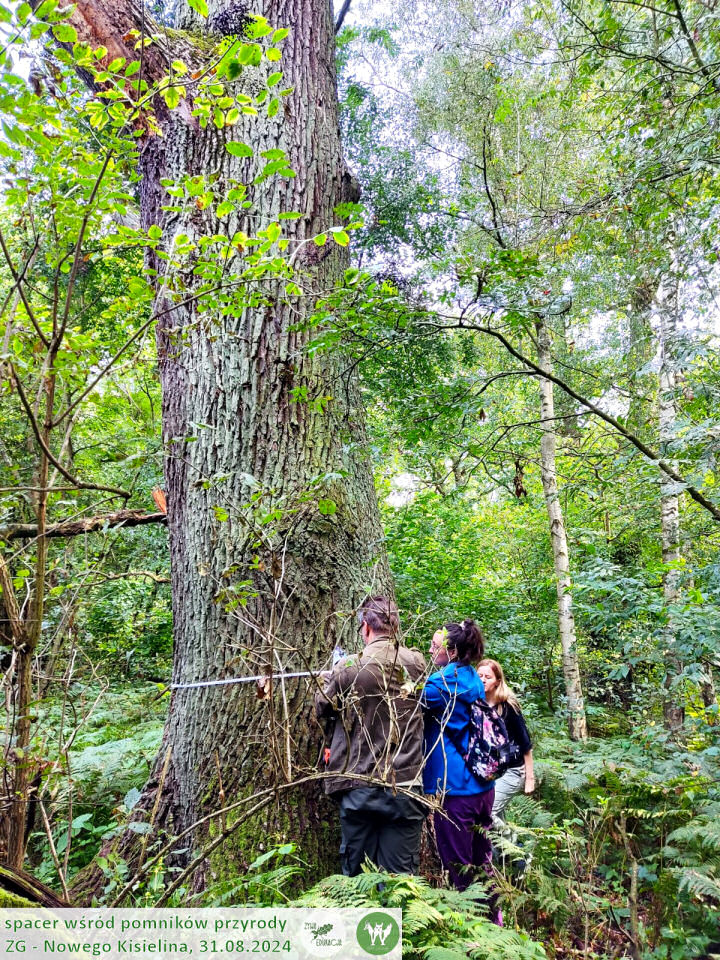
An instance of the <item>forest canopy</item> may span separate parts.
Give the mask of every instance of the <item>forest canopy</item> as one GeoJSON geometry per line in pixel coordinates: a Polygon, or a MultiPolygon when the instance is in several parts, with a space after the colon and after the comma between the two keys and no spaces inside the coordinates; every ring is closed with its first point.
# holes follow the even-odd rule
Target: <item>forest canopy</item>
{"type": "Polygon", "coordinates": [[[0,5],[0,665],[5,708],[0,765],[0,897],[105,905],[380,904],[404,908],[404,955],[435,960],[472,956],[686,958],[720,955],[720,721],[716,687],[720,665],[720,23],[712,0],[555,0],[362,2],[177,0],[41,2],[0,5]],[[493,885],[506,925],[490,924],[487,897],[448,890],[428,831],[418,877],[339,876],[337,812],[322,796],[324,730],[312,711],[313,692],[335,657],[361,649],[355,612],[368,594],[397,599],[403,644],[427,657],[431,636],[445,624],[472,618],[483,627],[486,654],[501,663],[533,735],[537,788],[515,799],[494,842],[493,885]]]}

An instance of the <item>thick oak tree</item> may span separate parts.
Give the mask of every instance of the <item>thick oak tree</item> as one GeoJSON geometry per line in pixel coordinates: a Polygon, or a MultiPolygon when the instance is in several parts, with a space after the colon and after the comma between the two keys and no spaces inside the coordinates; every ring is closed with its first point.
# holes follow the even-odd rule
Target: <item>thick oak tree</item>
{"type": "MultiPolygon", "coordinates": [[[[333,19],[329,0],[261,0],[251,9],[274,27],[289,27],[280,63],[265,63],[231,81],[255,93],[271,70],[283,69],[282,87],[292,88],[279,109],[241,117],[233,126],[199,125],[191,93],[184,90],[175,110],[155,103],[159,133],[147,132],[140,153],[142,226],[162,229],[162,241],[147,264],[162,277],[173,243],[196,244],[205,236],[254,236],[289,213],[287,253],[302,273],[305,295],[287,296],[284,282],[268,280],[235,311],[218,308],[215,314],[192,296],[193,273],[184,276],[184,295],[178,303],[160,282],[156,299],[158,360],[163,393],[163,433],[174,618],[174,684],[221,679],[237,675],[319,668],[352,620],[353,610],[366,589],[388,590],[389,578],[371,473],[366,458],[363,418],[356,381],[337,356],[307,349],[310,336],[302,327],[320,294],[330,289],[347,266],[345,250],[335,243],[317,244],[311,239],[344,222],[335,206],[350,199],[351,181],[343,164],[338,128],[333,19]],[[166,186],[209,176],[216,185],[246,184],[248,207],[225,216],[215,204],[193,203],[191,216],[174,208],[166,186]],[[281,150],[295,176],[267,177],[267,165],[281,150]],[[230,142],[250,144],[251,150],[226,147],[230,142]]],[[[139,807],[140,816],[175,835],[190,828],[198,819],[258,787],[303,776],[316,762],[318,731],[307,722],[307,681],[290,679],[259,700],[251,683],[173,689],[162,746],[139,807]]],[[[249,14],[241,4],[211,4],[207,19],[181,5],[174,30],[161,30],[130,0],[79,1],[69,19],[81,40],[107,49],[107,59],[137,60],[137,34],[158,36],[143,52],[142,77],[152,84],[181,56],[191,76],[207,70],[210,51],[228,35],[242,36],[249,14]]],[[[312,851],[312,787],[306,796],[292,792],[293,835],[305,835],[311,856],[332,857],[332,847],[312,851]]],[[[207,831],[207,825],[179,843],[189,861],[207,831]]]]}

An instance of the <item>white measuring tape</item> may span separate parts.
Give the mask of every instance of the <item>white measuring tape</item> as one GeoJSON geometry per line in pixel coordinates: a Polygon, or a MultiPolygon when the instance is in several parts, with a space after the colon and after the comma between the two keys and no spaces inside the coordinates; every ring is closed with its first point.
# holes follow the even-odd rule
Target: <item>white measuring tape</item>
{"type": "Polygon", "coordinates": [[[294,678],[299,677],[309,677],[314,675],[310,672],[294,672],[283,674],[261,675],[246,677],[189,682],[185,683],[170,683],[169,689],[184,689],[226,685],[240,683],[256,682],[261,680],[294,678]]]}
{"type": "MultiPolygon", "coordinates": [[[[245,677],[176,683],[171,683],[168,689],[175,690],[216,686],[240,683],[257,682],[263,680],[270,680],[318,676],[320,671],[314,673],[307,671],[300,672],[282,673],[267,675],[267,674],[245,677]]],[[[338,645],[333,649],[332,660],[333,666],[346,656],[346,652],[338,645]]]]}

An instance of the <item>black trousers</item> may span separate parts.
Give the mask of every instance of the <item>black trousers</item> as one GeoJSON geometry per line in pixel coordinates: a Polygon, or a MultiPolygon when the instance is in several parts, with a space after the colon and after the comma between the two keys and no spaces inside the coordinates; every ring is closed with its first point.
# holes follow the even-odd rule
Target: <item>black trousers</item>
{"type": "Polygon", "coordinates": [[[342,839],[340,850],[342,871],[345,876],[358,875],[366,858],[378,867],[392,873],[418,873],[421,831],[427,808],[421,803],[406,795],[394,795],[391,789],[380,787],[362,787],[346,791],[339,800],[342,839]]]}

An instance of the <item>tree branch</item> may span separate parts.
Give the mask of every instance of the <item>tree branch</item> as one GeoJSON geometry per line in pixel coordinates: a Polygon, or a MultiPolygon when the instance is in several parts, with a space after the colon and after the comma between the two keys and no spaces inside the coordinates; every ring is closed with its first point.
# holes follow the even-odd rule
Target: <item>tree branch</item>
{"type": "Polygon", "coordinates": [[[61,475],[78,489],[86,489],[112,493],[126,500],[131,496],[130,492],[118,488],[82,482],[78,480],[64,468],[54,456],[43,439],[35,416],[23,388],[20,380],[12,364],[10,364],[12,379],[29,420],[33,433],[38,444],[50,463],[56,468],[61,475]]]}
{"type": "Polygon", "coordinates": [[[0,588],[2,592],[2,601],[10,626],[10,630],[15,648],[19,648],[25,642],[25,633],[20,610],[18,605],[11,574],[4,557],[0,553],[0,588]]]}
{"type": "MultiPolygon", "coordinates": [[[[149,514],[139,510],[121,510],[115,512],[77,520],[64,521],[45,528],[44,534],[45,538],[58,538],[71,537],[117,527],[133,527],[166,522],[168,517],[162,513],[149,514]]],[[[38,534],[37,524],[28,523],[16,523],[0,527],[0,540],[7,541],[33,538],[38,534]]],[[[144,572],[142,576],[149,576],[144,572]]]]}
{"type": "Polygon", "coordinates": [[[339,32],[343,25],[346,16],[351,5],[352,0],[345,0],[341,8],[334,26],[334,31],[336,35],[339,32]]]}
{"type": "Polygon", "coordinates": [[[662,458],[660,454],[645,443],[614,417],[580,394],[554,374],[544,370],[536,363],[524,355],[501,333],[493,328],[463,321],[451,325],[447,325],[446,329],[472,329],[490,336],[500,341],[512,356],[538,374],[552,382],[598,417],[610,425],[650,460],[668,477],[682,486],[691,498],[710,513],[716,520],[720,521],[720,507],[711,501],[700,491],[677,472],[672,465],[662,458]]]}
{"type": "Polygon", "coordinates": [[[680,26],[693,57],[699,69],[703,75],[709,82],[716,92],[720,89],[717,78],[703,60],[685,19],[681,4],[678,0],[672,0],[680,26]]]}
{"type": "Polygon", "coordinates": [[[28,316],[37,334],[44,346],[49,346],[49,340],[45,335],[40,327],[25,293],[23,287],[25,280],[25,275],[32,264],[37,247],[37,242],[32,256],[26,263],[21,274],[16,271],[2,231],[0,229],[0,248],[2,251],[14,282],[14,288],[20,296],[28,316]]]}

